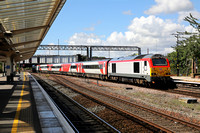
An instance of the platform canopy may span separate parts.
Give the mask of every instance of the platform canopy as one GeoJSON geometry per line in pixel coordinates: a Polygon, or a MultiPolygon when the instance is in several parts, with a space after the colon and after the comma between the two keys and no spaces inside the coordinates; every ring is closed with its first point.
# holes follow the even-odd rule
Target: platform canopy
{"type": "Polygon", "coordinates": [[[27,59],[31,58],[33,56],[41,42],[44,38],[56,17],[60,11],[66,1],[67,0],[0,0],[0,62],[5,61],[8,56],[12,57],[14,60],[16,62],[27,59]]]}

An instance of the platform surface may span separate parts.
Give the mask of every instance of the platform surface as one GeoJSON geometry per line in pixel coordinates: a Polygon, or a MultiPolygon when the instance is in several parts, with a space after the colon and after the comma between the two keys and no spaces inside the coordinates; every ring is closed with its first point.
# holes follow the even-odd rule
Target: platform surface
{"type": "Polygon", "coordinates": [[[177,80],[185,81],[192,82],[200,82],[200,78],[192,78],[189,76],[171,76],[172,79],[177,80]]]}
{"type": "Polygon", "coordinates": [[[31,91],[29,81],[27,75],[24,71],[23,73],[19,74],[15,77],[14,78],[14,82],[9,83],[9,85],[6,81],[6,77],[2,77],[2,75],[0,75],[0,132],[3,133],[27,132],[31,133],[38,132],[36,133],[41,132],[41,129],[39,121],[37,112],[33,98],[32,89],[31,91]]]}
{"type": "Polygon", "coordinates": [[[48,95],[44,90],[31,75],[27,72],[22,72],[14,77],[14,81],[8,84],[6,81],[6,77],[3,77],[0,73],[0,133],[28,133],[62,133],[66,132],[73,133],[74,131],[71,126],[62,115],[48,95]]]}

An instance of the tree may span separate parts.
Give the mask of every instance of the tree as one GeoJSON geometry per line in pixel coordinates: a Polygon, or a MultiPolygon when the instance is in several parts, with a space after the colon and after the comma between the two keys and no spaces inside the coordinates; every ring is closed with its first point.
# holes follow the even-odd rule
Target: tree
{"type": "Polygon", "coordinates": [[[200,68],[198,64],[200,64],[200,63],[198,63],[200,59],[200,23],[198,23],[199,20],[195,18],[190,14],[189,16],[186,16],[184,20],[189,22],[192,27],[196,29],[197,33],[190,33],[186,31],[184,33],[178,32],[176,32],[181,34],[179,35],[190,35],[190,36],[183,40],[178,43],[181,43],[173,48],[177,51],[169,54],[168,53],[168,57],[170,61],[171,65],[172,72],[176,72],[176,67],[172,67],[177,65],[175,65],[177,62],[177,58],[174,62],[171,58],[172,57],[176,57],[178,50],[179,58],[179,68],[181,68],[180,73],[188,75],[191,72],[193,73],[193,68],[192,71],[190,69],[191,67],[194,68],[194,66],[195,66],[193,62],[195,62],[199,69],[200,68]]]}
{"type": "Polygon", "coordinates": [[[200,34],[200,23],[196,22],[199,21],[198,19],[193,17],[191,13],[190,14],[190,15],[185,17],[184,20],[189,22],[192,27],[193,25],[193,29],[194,27],[200,34]]]}
{"type": "Polygon", "coordinates": [[[2,63],[0,61],[0,72],[4,71],[2,69],[2,63]]]}
{"type": "Polygon", "coordinates": [[[171,52],[173,53],[169,53],[167,56],[168,59],[170,63],[171,73],[174,74],[178,72],[175,70],[177,70],[176,67],[177,62],[177,58],[175,58],[177,54],[176,52],[171,52]]]}
{"type": "Polygon", "coordinates": [[[191,36],[182,42],[185,43],[188,48],[186,49],[189,54],[189,56],[192,60],[192,75],[194,78],[194,75],[196,68],[198,65],[198,61],[200,57],[200,48],[199,50],[200,46],[200,23],[196,22],[199,20],[195,18],[194,18],[191,13],[190,16],[185,17],[185,19],[184,20],[189,22],[192,27],[196,29],[198,33],[193,33],[192,36],[191,36]]]}

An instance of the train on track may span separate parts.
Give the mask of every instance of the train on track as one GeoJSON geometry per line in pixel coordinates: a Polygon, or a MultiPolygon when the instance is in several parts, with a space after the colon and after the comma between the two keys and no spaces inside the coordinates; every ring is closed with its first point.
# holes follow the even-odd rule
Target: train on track
{"type": "Polygon", "coordinates": [[[66,74],[71,75],[75,75],[85,77],[92,77],[99,78],[103,80],[115,80],[121,82],[125,81],[123,80],[127,80],[130,82],[136,83],[143,84],[146,86],[150,86],[153,84],[161,84],[168,85],[172,83],[172,81],[170,77],[170,65],[168,59],[163,56],[164,55],[158,54],[147,54],[143,55],[140,55],[124,57],[115,58],[111,59],[96,61],[87,61],[70,63],[56,64],[49,64],[37,65],[36,68],[36,72],[53,73],[66,74]]]}

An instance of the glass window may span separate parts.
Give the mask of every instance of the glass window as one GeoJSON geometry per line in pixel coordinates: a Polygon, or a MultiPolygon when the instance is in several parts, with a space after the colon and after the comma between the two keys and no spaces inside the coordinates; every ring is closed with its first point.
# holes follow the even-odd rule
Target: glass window
{"type": "Polygon", "coordinates": [[[103,65],[83,65],[82,68],[85,69],[102,69],[103,67],[103,65]]]}
{"type": "Polygon", "coordinates": [[[76,66],[71,66],[71,69],[76,69],[78,67],[76,66]]]}
{"type": "Polygon", "coordinates": [[[51,66],[51,68],[61,68],[61,66],[51,66]]]}
{"type": "Polygon", "coordinates": [[[153,60],[152,58],[153,66],[167,66],[167,62],[165,58],[154,58],[153,60]]]}
{"type": "Polygon", "coordinates": [[[147,61],[144,61],[144,66],[147,66],[147,61]]]}
{"type": "Polygon", "coordinates": [[[98,68],[103,69],[103,64],[98,66],[100,67],[98,68]]]}

